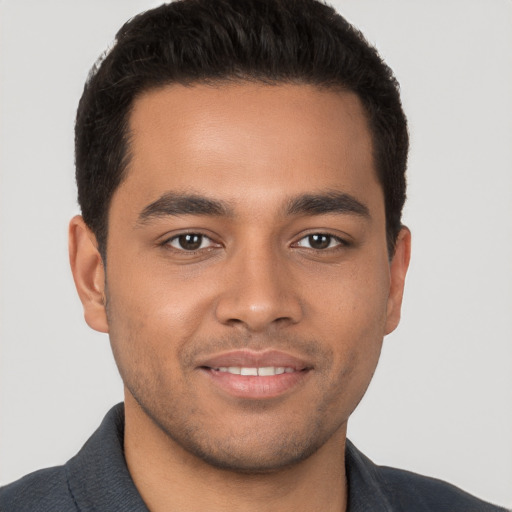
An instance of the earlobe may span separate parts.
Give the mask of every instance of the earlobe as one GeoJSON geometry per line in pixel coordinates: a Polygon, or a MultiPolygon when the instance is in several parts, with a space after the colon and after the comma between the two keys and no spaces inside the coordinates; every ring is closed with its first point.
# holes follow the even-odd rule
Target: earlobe
{"type": "Polygon", "coordinates": [[[102,259],[98,250],[95,236],[87,226],[81,216],[75,216],[69,223],[69,255],[71,268],[76,288],[84,309],[84,315],[86,322],[91,328],[100,332],[108,332],[108,326],[105,303],[105,273],[102,259]]]}
{"type": "Polygon", "coordinates": [[[390,290],[388,298],[386,323],[385,330],[386,335],[395,330],[399,323],[400,319],[402,301],[406,276],[410,260],[411,244],[411,235],[410,231],[407,227],[403,226],[397,238],[394,254],[390,264],[390,290]]]}

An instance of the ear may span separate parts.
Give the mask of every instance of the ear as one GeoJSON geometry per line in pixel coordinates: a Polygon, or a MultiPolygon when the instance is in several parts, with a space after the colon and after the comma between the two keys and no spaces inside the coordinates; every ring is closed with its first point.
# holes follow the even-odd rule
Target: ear
{"type": "Polygon", "coordinates": [[[71,268],[76,288],[83,306],[86,323],[93,329],[103,333],[108,333],[108,327],[105,303],[105,275],[103,263],[95,236],[87,226],[81,216],[75,216],[69,223],[69,255],[71,268]]]}
{"type": "Polygon", "coordinates": [[[390,264],[390,289],[387,306],[387,314],[385,330],[386,335],[395,330],[399,323],[400,319],[402,301],[406,274],[409,266],[411,247],[411,234],[409,229],[403,226],[398,235],[395,247],[395,251],[390,264]]]}

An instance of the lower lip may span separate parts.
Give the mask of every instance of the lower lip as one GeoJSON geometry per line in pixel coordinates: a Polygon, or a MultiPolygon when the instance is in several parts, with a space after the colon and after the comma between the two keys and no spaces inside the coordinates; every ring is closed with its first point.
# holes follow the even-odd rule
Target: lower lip
{"type": "Polygon", "coordinates": [[[303,383],[309,374],[309,370],[305,370],[269,376],[243,376],[226,372],[222,372],[206,368],[201,368],[202,372],[207,375],[213,384],[232,396],[241,398],[252,399],[265,399],[274,398],[289,392],[303,383]]]}

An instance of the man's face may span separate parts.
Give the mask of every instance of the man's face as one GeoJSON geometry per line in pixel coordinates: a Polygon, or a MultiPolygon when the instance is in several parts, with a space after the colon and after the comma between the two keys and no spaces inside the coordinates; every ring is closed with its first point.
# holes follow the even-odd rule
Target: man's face
{"type": "Polygon", "coordinates": [[[170,441],[213,465],[243,471],[269,471],[300,461],[323,447],[343,443],[347,419],[365,392],[377,364],[383,337],[397,325],[402,283],[396,294],[386,243],[384,200],[374,167],[371,138],[361,103],[354,94],[329,91],[303,85],[273,86],[242,84],[186,87],[175,85],[148,92],[135,101],[130,120],[131,159],[126,179],[115,192],[110,209],[106,278],[108,328],[115,357],[125,385],[127,408],[140,408],[166,435],[170,441]]]}

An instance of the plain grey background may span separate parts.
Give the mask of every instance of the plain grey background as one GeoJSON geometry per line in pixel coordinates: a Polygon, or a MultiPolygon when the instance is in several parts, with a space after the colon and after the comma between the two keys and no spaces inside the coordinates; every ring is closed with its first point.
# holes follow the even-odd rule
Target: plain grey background
{"type": "MultiPolygon", "coordinates": [[[[398,76],[411,129],[411,150],[409,168],[409,198],[403,219],[413,232],[413,257],[406,289],[402,324],[385,342],[381,361],[369,391],[348,425],[350,438],[377,463],[396,466],[445,479],[483,498],[510,507],[512,503],[512,6],[511,0],[339,0],[332,3],[374,43],[398,76]]],[[[63,463],[80,448],[111,405],[122,399],[122,386],[110,352],[107,336],[96,333],[86,327],[67,264],[67,222],[78,210],[75,199],[73,155],[73,126],[75,111],[88,70],[126,19],[160,2],[137,0],[80,2],[67,0],[23,1],[0,0],[0,483],[5,483],[41,467],[63,463]]]]}

